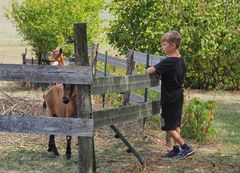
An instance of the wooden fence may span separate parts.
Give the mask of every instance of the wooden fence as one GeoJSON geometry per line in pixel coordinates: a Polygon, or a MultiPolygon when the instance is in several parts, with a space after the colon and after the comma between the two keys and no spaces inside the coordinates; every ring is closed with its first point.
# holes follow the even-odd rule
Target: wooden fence
{"type": "Polygon", "coordinates": [[[89,172],[93,172],[93,136],[94,122],[91,115],[92,109],[87,105],[91,105],[91,96],[89,91],[92,81],[92,70],[89,66],[87,50],[87,45],[86,24],[74,24],[75,51],[78,67],[61,67],[30,65],[20,65],[0,64],[0,81],[18,81],[25,82],[48,83],[66,83],[77,84],[78,91],[77,112],[76,118],[58,118],[38,117],[11,115],[0,115],[0,131],[5,132],[33,133],[38,134],[69,135],[78,136],[79,149],[78,154],[78,172],[84,173],[89,172]]]}
{"type": "MultiPolygon", "coordinates": [[[[75,48],[75,53],[78,67],[67,67],[36,65],[18,65],[0,64],[0,81],[18,81],[25,82],[48,83],[63,83],[76,84],[78,88],[77,107],[77,118],[58,118],[38,117],[11,115],[0,115],[0,131],[9,132],[44,134],[69,135],[78,136],[79,151],[78,152],[78,172],[93,172],[97,169],[94,166],[93,129],[104,126],[110,126],[114,131],[118,130],[112,125],[118,123],[141,119],[148,116],[159,115],[160,111],[160,101],[151,101],[143,103],[137,99],[138,104],[134,105],[93,112],[92,109],[91,98],[91,94],[100,94],[108,92],[126,92],[126,94],[131,90],[136,89],[147,88],[159,86],[159,80],[153,75],[131,75],[133,71],[132,66],[133,62],[131,59],[139,63],[143,63],[146,62],[146,55],[150,65],[153,65],[160,61],[161,57],[137,52],[129,52],[128,61],[111,57],[108,57],[108,63],[116,65],[126,69],[126,76],[100,76],[96,77],[93,75],[96,70],[93,66],[89,66],[86,30],[86,24],[74,24],[74,36],[75,40],[74,44],[75,48]]],[[[94,59],[92,61],[103,61],[103,55],[92,50],[94,59]]]]}
{"type": "MultiPolygon", "coordinates": [[[[145,67],[152,66],[153,66],[163,60],[166,57],[155,55],[154,55],[147,53],[138,52],[130,50],[129,49],[127,59],[123,59],[110,56],[108,56],[107,51],[105,54],[101,53],[97,53],[96,60],[96,61],[101,62],[105,64],[104,66],[106,67],[106,64],[112,65],[119,68],[126,70],[126,75],[130,75],[134,74],[134,70],[135,64],[142,64],[147,66],[145,67]]],[[[143,97],[129,92],[130,93],[126,93],[124,97],[124,104],[129,101],[130,103],[135,104],[141,103],[145,101],[144,100],[146,101],[146,98],[143,97]]],[[[152,86],[148,89],[158,92],[160,92],[160,86],[158,85],[154,87],[152,86]]],[[[104,72],[100,71],[98,71],[96,72],[97,76],[104,76],[104,72]]],[[[114,76],[111,74],[106,74],[107,77],[105,78],[108,78],[108,76],[114,76]]],[[[91,49],[88,50],[91,52],[91,49]]],[[[139,78],[141,78],[140,75],[139,78]]]]}

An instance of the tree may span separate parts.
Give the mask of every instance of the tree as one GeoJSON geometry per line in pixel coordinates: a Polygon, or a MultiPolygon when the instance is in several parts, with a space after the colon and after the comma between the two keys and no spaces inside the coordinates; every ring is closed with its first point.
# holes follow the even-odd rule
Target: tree
{"type": "Polygon", "coordinates": [[[116,18],[110,24],[108,35],[109,40],[112,45],[123,51],[129,48],[139,51],[146,52],[153,54],[163,54],[160,41],[162,34],[170,30],[178,30],[182,36],[183,40],[180,52],[185,58],[188,64],[188,69],[186,85],[193,88],[206,89],[216,88],[223,89],[240,89],[240,79],[239,75],[240,71],[240,29],[239,25],[240,21],[240,3],[236,0],[229,1],[225,0],[215,0],[211,1],[195,0],[172,0],[168,1],[162,0],[134,0],[128,1],[114,0],[108,4],[111,14],[116,18]]]}
{"type": "Polygon", "coordinates": [[[6,12],[6,17],[13,22],[16,26],[17,30],[24,39],[35,49],[36,53],[46,52],[55,48],[59,45],[66,44],[67,39],[73,40],[73,24],[83,22],[87,23],[88,29],[88,42],[91,43],[97,36],[100,30],[100,19],[99,14],[102,9],[104,4],[104,0],[91,0],[91,3],[87,0],[23,0],[22,3],[18,3],[16,0],[12,0],[10,4],[11,9],[6,12]]]}

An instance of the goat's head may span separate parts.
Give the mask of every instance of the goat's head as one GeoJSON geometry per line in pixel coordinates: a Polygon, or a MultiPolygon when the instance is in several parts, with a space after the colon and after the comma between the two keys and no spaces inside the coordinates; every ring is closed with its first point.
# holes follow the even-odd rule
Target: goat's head
{"type": "Polygon", "coordinates": [[[68,104],[70,101],[76,97],[77,91],[76,85],[72,84],[63,84],[63,102],[64,104],[68,104]]]}
{"type": "Polygon", "coordinates": [[[52,61],[56,60],[58,58],[62,55],[62,48],[63,50],[62,46],[60,46],[55,49],[56,50],[51,51],[48,55],[48,59],[52,61]]]}

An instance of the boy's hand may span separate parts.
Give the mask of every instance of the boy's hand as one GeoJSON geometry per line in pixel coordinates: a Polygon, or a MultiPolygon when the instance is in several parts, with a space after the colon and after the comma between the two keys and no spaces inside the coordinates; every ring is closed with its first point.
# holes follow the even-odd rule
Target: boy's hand
{"type": "Polygon", "coordinates": [[[151,74],[156,72],[156,69],[153,67],[149,67],[148,69],[147,67],[146,74],[151,74]]]}

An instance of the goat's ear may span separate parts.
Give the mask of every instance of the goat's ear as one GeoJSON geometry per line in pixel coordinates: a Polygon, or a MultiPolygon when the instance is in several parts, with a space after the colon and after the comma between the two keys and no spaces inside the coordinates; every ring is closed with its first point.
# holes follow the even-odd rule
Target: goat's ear
{"type": "Polygon", "coordinates": [[[60,53],[64,52],[63,51],[63,46],[61,46],[63,45],[59,46],[55,49],[59,50],[60,53]]]}
{"type": "Polygon", "coordinates": [[[63,52],[62,47],[59,49],[60,54],[61,53],[63,52]]]}

